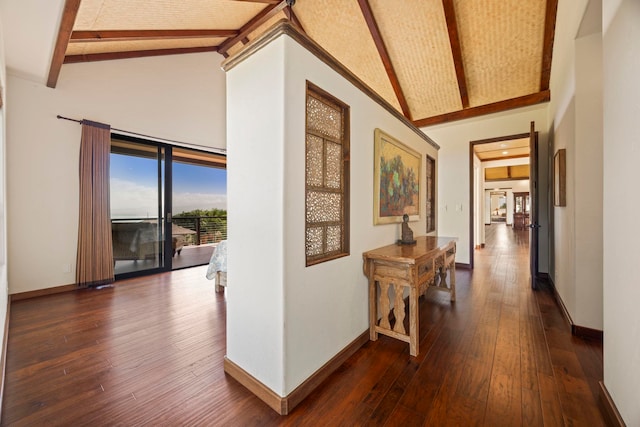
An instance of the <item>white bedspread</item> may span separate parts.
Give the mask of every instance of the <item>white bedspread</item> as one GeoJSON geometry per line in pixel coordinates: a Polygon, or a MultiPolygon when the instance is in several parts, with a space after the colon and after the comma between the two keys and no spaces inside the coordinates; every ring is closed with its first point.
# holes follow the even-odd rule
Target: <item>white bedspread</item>
{"type": "Polygon", "coordinates": [[[228,241],[224,240],[219,242],[214,251],[211,257],[207,271],[206,278],[210,280],[215,280],[217,272],[227,272],[227,242],[228,241]]]}

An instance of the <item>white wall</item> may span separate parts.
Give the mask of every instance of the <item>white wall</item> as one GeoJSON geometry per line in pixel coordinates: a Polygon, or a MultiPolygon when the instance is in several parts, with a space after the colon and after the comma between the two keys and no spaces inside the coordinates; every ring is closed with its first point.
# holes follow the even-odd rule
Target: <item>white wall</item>
{"type": "MultiPolygon", "coordinates": [[[[362,252],[392,243],[399,237],[399,224],[373,226],[373,167],[374,129],[378,127],[424,155],[428,154],[437,159],[437,151],[402,123],[290,38],[282,36],[228,72],[228,126],[229,148],[228,199],[230,213],[229,226],[230,239],[228,274],[230,285],[228,289],[227,357],[281,396],[287,395],[368,328],[368,282],[362,271],[362,252]],[[350,191],[350,256],[305,268],[305,99],[306,79],[350,105],[351,186],[350,191]],[[242,218],[254,217],[257,207],[254,197],[258,197],[260,212],[266,211],[277,228],[251,234],[240,232],[242,218]],[[267,198],[245,186],[258,180],[274,184],[273,198],[267,198]],[[263,114],[268,110],[269,120],[250,124],[238,118],[263,114]],[[267,145],[268,153],[256,145],[267,145]],[[277,94],[283,82],[284,92],[277,94]],[[284,54],[284,71],[280,63],[284,54]]],[[[426,234],[425,207],[421,206],[420,220],[410,224],[416,236],[426,234]]],[[[426,191],[423,185],[421,197],[425,201],[426,191]]]]}
{"type": "Polygon", "coordinates": [[[4,42],[6,66],[12,73],[27,76],[32,80],[42,83],[46,81],[57,36],[64,8],[65,0],[51,0],[44,2],[40,0],[1,0],[0,5],[0,16],[2,16],[5,38],[4,42]]]}
{"type": "Polygon", "coordinates": [[[110,124],[117,128],[208,147],[225,147],[225,75],[220,69],[221,56],[214,53],[195,54],[63,65],[57,89],[46,88],[43,83],[9,73],[7,84],[7,180],[9,293],[16,293],[75,283],[78,201],[78,159],[81,127],[76,123],[55,119],[58,114],[73,118],[94,120],[110,124]],[[71,265],[71,273],[64,273],[65,264],[71,265]]]}
{"type": "MultiPolygon", "coordinates": [[[[483,210],[484,214],[483,216],[484,220],[484,224],[482,225],[490,225],[491,223],[491,199],[490,195],[491,191],[484,190],[484,199],[483,210]]],[[[479,243],[485,243],[484,236],[483,234],[479,243]]],[[[478,245],[477,244],[478,242],[473,241],[478,245]]]]}
{"type": "Polygon", "coordinates": [[[576,324],[599,330],[603,329],[603,242],[603,123],[602,34],[599,30],[597,33],[582,37],[576,40],[576,83],[575,106],[576,121],[574,170],[575,234],[575,267],[576,311],[572,318],[576,324]]]}
{"type": "MultiPolygon", "coordinates": [[[[226,357],[281,396],[285,396],[284,373],[285,360],[284,355],[285,302],[284,277],[284,182],[285,178],[284,137],[285,90],[284,85],[284,38],[279,38],[227,73],[227,120],[228,152],[227,195],[229,240],[227,275],[229,285],[226,290],[227,306],[227,340],[226,357]]],[[[304,135],[301,140],[304,145],[304,135]]]]}
{"type": "Polygon", "coordinates": [[[592,0],[590,4],[564,3],[558,12],[559,18],[571,16],[570,25],[559,26],[556,33],[559,49],[563,49],[561,54],[554,52],[558,69],[565,72],[552,74],[552,92],[557,94],[555,101],[551,103],[550,112],[553,123],[553,143],[552,156],[559,149],[566,149],[566,207],[554,207],[554,248],[552,277],[557,290],[575,325],[603,330],[602,285],[603,281],[602,264],[603,253],[602,244],[602,183],[603,179],[602,166],[603,141],[602,136],[602,48],[600,24],[601,20],[600,1],[592,0]]]}
{"type": "Polygon", "coordinates": [[[640,391],[640,313],[637,306],[640,299],[640,287],[638,283],[638,268],[640,257],[640,228],[635,226],[640,208],[640,200],[637,196],[637,189],[640,182],[640,136],[638,130],[638,119],[640,115],[640,80],[640,44],[635,41],[640,40],[640,3],[636,0],[624,0],[615,2],[604,2],[603,18],[604,110],[604,196],[603,200],[604,214],[603,252],[604,306],[604,382],[627,426],[640,426],[640,406],[638,402],[640,391]]]}
{"type": "Polygon", "coordinates": [[[485,217],[489,212],[489,205],[485,205],[484,184],[484,177],[482,167],[482,163],[476,154],[474,152],[473,159],[473,163],[474,167],[473,171],[474,175],[474,207],[473,205],[474,216],[473,220],[474,224],[474,235],[473,240],[476,247],[485,243],[485,233],[484,231],[485,217]]]}
{"type": "Polygon", "coordinates": [[[438,235],[450,235],[459,237],[457,252],[457,262],[470,263],[469,204],[469,143],[472,141],[530,132],[530,121],[535,121],[536,129],[539,133],[539,156],[540,160],[539,177],[539,223],[541,227],[539,231],[539,272],[548,272],[549,235],[548,216],[548,167],[545,161],[548,155],[547,150],[547,105],[543,104],[466,120],[427,127],[422,129],[442,147],[439,152],[438,189],[439,212],[438,235]]]}
{"type": "MultiPolygon", "coordinates": [[[[7,257],[7,225],[6,220],[7,216],[6,189],[6,117],[6,75],[4,41],[4,35],[3,31],[4,23],[0,19],[0,91],[4,105],[0,109],[0,327],[0,331],[4,331],[7,312],[8,298],[7,257]]],[[[4,351],[4,348],[0,348],[0,351],[4,351]]]]}
{"type": "MultiPolygon", "coordinates": [[[[575,142],[576,123],[575,114],[575,102],[573,97],[561,117],[556,117],[554,121],[554,153],[559,149],[566,149],[566,207],[554,207],[554,270],[550,273],[557,291],[574,322],[578,322],[574,317],[577,312],[576,302],[575,259],[575,247],[576,243],[575,230],[575,142]]],[[[582,326],[586,326],[579,323],[575,323],[582,326]]]]}

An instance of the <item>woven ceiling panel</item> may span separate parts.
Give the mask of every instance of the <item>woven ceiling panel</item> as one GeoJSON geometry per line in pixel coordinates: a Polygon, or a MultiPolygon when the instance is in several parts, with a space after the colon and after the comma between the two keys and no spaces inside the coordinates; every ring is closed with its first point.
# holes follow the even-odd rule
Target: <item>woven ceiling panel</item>
{"type": "Polygon", "coordinates": [[[372,89],[399,111],[401,109],[369,31],[359,6],[356,0],[298,0],[293,8],[307,34],[372,89]]]}
{"type": "MultiPolygon", "coordinates": [[[[454,5],[470,108],[540,92],[546,0],[452,0],[454,5]]],[[[462,106],[442,0],[368,0],[412,118],[418,120],[462,110],[462,106]]],[[[81,0],[73,31],[204,29],[238,30],[268,7],[269,3],[254,0],[81,0]]],[[[297,0],[293,9],[307,34],[394,108],[401,112],[400,104],[357,0],[297,0]]],[[[224,42],[224,37],[180,39],[69,43],[66,55],[72,55],[162,49],[217,46],[224,42]]],[[[286,15],[281,11],[247,36],[247,40],[254,40],[286,15]]],[[[239,42],[226,52],[232,55],[243,49],[245,43],[239,42]]]]}
{"type": "MultiPolygon", "coordinates": [[[[260,26],[255,30],[247,35],[247,39],[251,41],[257,38],[263,34],[271,27],[281,20],[286,19],[286,16],[282,10],[275,15],[260,26]]],[[[241,41],[239,41],[227,49],[227,55],[232,56],[242,51],[246,44],[241,41]]]]}
{"type": "Polygon", "coordinates": [[[471,107],[539,92],[541,73],[546,0],[486,0],[479,2],[464,0],[454,0],[470,103],[471,107]]]}
{"type": "Polygon", "coordinates": [[[412,118],[418,119],[460,110],[462,106],[443,7],[441,0],[405,0],[400,3],[396,1],[380,0],[370,0],[370,5],[409,107],[412,118]]]}
{"type": "Polygon", "coordinates": [[[74,26],[74,30],[120,30],[135,29],[139,30],[156,29],[236,29],[241,27],[267,6],[267,4],[244,1],[220,0],[191,0],[187,1],[165,0],[82,0],[74,26]]]}
{"type": "Polygon", "coordinates": [[[76,43],[70,43],[67,48],[66,55],[79,55],[118,52],[124,52],[144,50],[183,48],[217,46],[225,40],[224,38],[216,37],[210,38],[200,38],[157,40],[124,41],[102,42],[76,43]]]}
{"type": "Polygon", "coordinates": [[[248,35],[248,40],[253,40],[257,38],[263,34],[271,27],[281,20],[286,19],[286,15],[282,10],[275,15],[255,30],[248,35]]]}
{"type": "Polygon", "coordinates": [[[240,42],[238,43],[236,43],[230,47],[227,51],[228,56],[232,56],[242,51],[245,46],[246,45],[240,42]]]}

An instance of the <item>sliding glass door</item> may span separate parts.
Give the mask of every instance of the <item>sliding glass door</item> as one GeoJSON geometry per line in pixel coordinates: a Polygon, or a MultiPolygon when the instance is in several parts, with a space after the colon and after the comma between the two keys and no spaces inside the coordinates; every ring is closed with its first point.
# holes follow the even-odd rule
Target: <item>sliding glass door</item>
{"type": "Polygon", "coordinates": [[[117,139],[112,139],[112,145],[110,161],[110,194],[114,267],[116,276],[131,275],[142,272],[157,272],[166,270],[165,256],[164,221],[166,217],[165,206],[166,183],[165,160],[167,151],[164,147],[117,139]]]}
{"type": "Polygon", "coordinates": [[[225,239],[227,235],[226,198],[226,170],[219,155],[174,147],[172,153],[172,209],[173,213],[172,222],[172,268],[176,269],[200,265],[208,263],[217,243],[225,239]]]}
{"type": "Polygon", "coordinates": [[[218,242],[226,238],[226,156],[133,139],[128,137],[112,137],[110,186],[113,250],[116,279],[206,264],[209,260],[218,242]]]}

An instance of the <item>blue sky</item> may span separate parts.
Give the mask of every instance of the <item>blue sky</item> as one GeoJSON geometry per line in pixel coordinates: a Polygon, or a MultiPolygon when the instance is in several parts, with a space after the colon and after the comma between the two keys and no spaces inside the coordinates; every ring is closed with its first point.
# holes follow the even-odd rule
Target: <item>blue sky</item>
{"type": "Polygon", "coordinates": [[[173,192],[209,192],[226,194],[226,170],[201,166],[196,166],[179,163],[173,163],[173,192]]]}
{"type": "MultiPolygon", "coordinates": [[[[153,159],[115,154],[112,154],[110,167],[111,173],[111,209],[113,218],[131,217],[152,218],[157,216],[157,202],[158,198],[157,183],[157,162],[153,159]]],[[[173,214],[196,209],[209,209],[213,208],[226,209],[226,170],[178,163],[173,163],[173,214]]]]}

